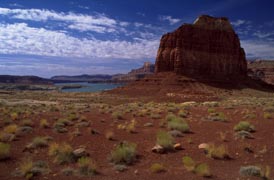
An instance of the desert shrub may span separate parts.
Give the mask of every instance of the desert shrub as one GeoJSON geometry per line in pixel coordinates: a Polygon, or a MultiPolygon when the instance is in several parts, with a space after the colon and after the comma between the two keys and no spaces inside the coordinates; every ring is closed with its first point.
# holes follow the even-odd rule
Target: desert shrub
{"type": "Polygon", "coordinates": [[[188,114],[185,110],[181,110],[178,112],[178,116],[182,118],[186,118],[188,114]]]}
{"type": "Polygon", "coordinates": [[[50,126],[47,120],[48,119],[41,119],[40,122],[40,127],[43,128],[49,128],[50,126]]]}
{"type": "Polygon", "coordinates": [[[10,125],[9,125],[5,127],[4,128],[4,132],[7,133],[12,134],[16,134],[18,130],[18,126],[16,124],[12,124],[10,125]]]}
{"type": "Polygon", "coordinates": [[[161,115],[159,114],[153,113],[155,114],[151,114],[151,118],[154,119],[160,119],[161,117],[161,115]]]}
{"type": "Polygon", "coordinates": [[[235,134],[236,140],[237,138],[246,139],[253,139],[254,138],[250,132],[242,130],[243,131],[237,131],[235,134]]]}
{"type": "Polygon", "coordinates": [[[12,112],[10,115],[11,119],[13,120],[17,120],[19,116],[17,112],[12,112]]]}
{"type": "Polygon", "coordinates": [[[156,143],[161,146],[166,150],[172,150],[173,148],[174,140],[172,136],[168,133],[163,131],[161,131],[157,133],[157,136],[156,143]]]}
{"type": "Polygon", "coordinates": [[[180,118],[173,118],[172,120],[168,121],[168,128],[172,130],[177,130],[185,133],[190,131],[189,125],[182,119],[180,118]]]}
{"type": "Polygon", "coordinates": [[[61,173],[66,176],[71,176],[75,174],[75,170],[73,168],[69,167],[63,169],[62,168],[61,173]]]}
{"type": "Polygon", "coordinates": [[[134,133],[136,130],[136,121],[134,118],[133,121],[132,119],[128,125],[127,123],[126,130],[127,132],[134,133]]]}
{"type": "Polygon", "coordinates": [[[136,158],[136,145],[132,143],[124,142],[121,143],[115,147],[115,148],[111,153],[111,155],[110,160],[115,164],[130,164],[134,162],[136,158]]]}
{"type": "Polygon", "coordinates": [[[65,164],[70,163],[75,161],[75,158],[73,154],[73,150],[71,146],[69,144],[65,143],[64,143],[60,145],[56,143],[51,143],[53,144],[50,144],[48,153],[50,156],[54,156],[54,162],[60,164],[65,164]]]}
{"type": "Polygon", "coordinates": [[[16,136],[13,134],[6,133],[4,132],[0,132],[0,141],[3,142],[10,142],[14,140],[16,136]]]}
{"type": "Polygon", "coordinates": [[[190,157],[188,156],[184,156],[183,158],[183,162],[184,166],[186,169],[186,170],[194,173],[200,176],[205,177],[210,177],[212,176],[210,172],[210,170],[207,164],[206,163],[202,163],[198,164],[190,157]]]}
{"type": "Polygon", "coordinates": [[[63,124],[63,126],[72,126],[73,124],[71,120],[63,118],[59,119],[58,120],[56,123],[63,124]]]}
{"type": "Polygon", "coordinates": [[[194,160],[189,156],[184,156],[183,159],[183,164],[187,171],[194,171],[196,164],[194,160]]]}
{"type": "Polygon", "coordinates": [[[5,143],[1,143],[0,141],[0,160],[4,160],[10,157],[10,145],[5,143]]]}
{"type": "Polygon", "coordinates": [[[229,158],[229,154],[227,148],[223,145],[216,146],[215,144],[209,144],[207,148],[205,149],[207,153],[207,156],[215,159],[225,159],[229,158]]]}
{"type": "Polygon", "coordinates": [[[274,106],[268,106],[270,107],[266,107],[262,110],[265,112],[272,113],[274,113],[274,106]]]}
{"type": "Polygon", "coordinates": [[[272,117],[272,115],[268,112],[264,112],[263,116],[265,120],[266,119],[271,119],[272,117]]]}
{"type": "Polygon", "coordinates": [[[167,171],[166,170],[165,168],[162,164],[158,163],[153,163],[155,164],[152,164],[150,168],[151,172],[155,173],[159,173],[167,171]]]}
{"type": "Polygon", "coordinates": [[[207,112],[208,110],[208,113],[214,113],[215,111],[215,109],[213,108],[208,108],[207,112]]]}
{"type": "Polygon", "coordinates": [[[114,166],[114,170],[121,172],[125,171],[126,169],[127,171],[127,166],[123,164],[115,164],[114,166]]]}
{"type": "Polygon", "coordinates": [[[43,148],[48,146],[48,137],[35,137],[32,141],[28,146],[28,147],[33,148],[43,148]]]}
{"type": "Polygon", "coordinates": [[[42,174],[46,174],[50,171],[46,162],[42,161],[33,162],[31,159],[24,159],[19,165],[18,171],[17,174],[18,175],[27,179],[30,179],[35,176],[42,174]]]}
{"type": "Polygon", "coordinates": [[[63,123],[57,122],[54,124],[54,130],[59,133],[64,133],[68,132],[67,128],[65,128],[65,125],[63,123]]]}
{"type": "Polygon", "coordinates": [[[78,171],[80,175],[85,176],[91,176],[95,175],[97,171],[96,170],[96,166],[95,164],[90,158],[86,157],[80,157],[82,158],[78,159],[78,165],[79,169],[78,171]]]}
{"type": "Polygon", "coordinates": [[[24,119],[26,120],[22,120],[21,125],[24,126],[28,126],[32,127],[34,125],[32,121],[29,119],[24,119]]]}
{"type": "Polygon", "coordinates": [[[213,121],[217,121],[224,122],[226,121],[226,118],[223,112],[217,112],[215,113],[211,113],[209,117],[209,120],[213,121]]]}
{"type": "Polygon", "coordinates": [[[203,163],[199,164],[196,166],[194,171],[195,173],[196,174],[203,177],[210,177],[212,176],[209,168],[207,164],[206,163],[203,163]]]}
{"type": "Polygon", "coordinates": [[[165,120],[166,118],[166,121],[170,121],[177,118],[176,115],[172,114],[174,113],[170,113],[166,116],[165,120]]]}
{"type": "Polygon", "coordinates": [[[264,168],[260,166],[243,166],[242,168],[241,166],[239,173],[241,174],[239,175],[246,176],[250,176],[259,177],[264,180],[269,180],[270,178],[270,166],[267,166],[264,168]]]}
{"type": "Polygon", "coordinates": [[[236,125],[234,127],[234,131],[246,131],[251,132],[255,131],[255,127],[251,124],[249,123],[251,122],[245,121],[241,121],[236,125]]]}
{"type": "Polygon", "coordinates": [[[116,111],[112,113],[112,117],[115,119],[122,120],[123,118],[123,114],[120,112],[116,111]]]}
{"type": "Polygon", "coordinates": [[[110,140],[114,140],[114,135],[113,131],[107,131],[105,134],[106,139],[110,140]]]}

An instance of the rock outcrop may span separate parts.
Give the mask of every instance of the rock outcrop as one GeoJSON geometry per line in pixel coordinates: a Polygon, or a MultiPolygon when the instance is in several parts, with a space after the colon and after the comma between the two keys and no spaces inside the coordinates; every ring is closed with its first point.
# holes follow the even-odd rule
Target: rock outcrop
{"type": "Polygon", "coordinates": [[[175,31],[164,35],[161,40],[156,60],[155,69],[155,73],[164,72],[174,72],[177,74],[205,77],[213,77],[216,79],[223,79],[227,77],[242,76],[246,76],[247,70],[247,66],[244,49],[240,47],[240,42],[238,37],[227,18],[216,18],[206,15],[202,15],[192,24],[184,24],[175,31]]]}
{"type": "Polygon", "coordinates": [[[258,79],[263,81],[269,84],[270,84],[274,85],[274,60],[256,60],[254,61],[249,61],[248,64],[248,76],[254,79],[258,79]]]}

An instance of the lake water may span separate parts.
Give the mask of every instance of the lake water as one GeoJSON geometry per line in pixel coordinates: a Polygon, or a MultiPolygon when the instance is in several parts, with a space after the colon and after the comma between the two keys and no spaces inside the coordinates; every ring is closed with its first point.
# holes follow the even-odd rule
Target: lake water
{"type": "Polygon", "coordinates": [[[123,86],[126,84],[103,83],[92,83],[80,82],[78,83],[57,83],[54,85],[59,86],[63,86],[76,85],[80,85],[84,87],[80,88],[64,89],[63,88],[62,92],[98,92],[106,90],[110,90],[119,87],[123,86]]]}

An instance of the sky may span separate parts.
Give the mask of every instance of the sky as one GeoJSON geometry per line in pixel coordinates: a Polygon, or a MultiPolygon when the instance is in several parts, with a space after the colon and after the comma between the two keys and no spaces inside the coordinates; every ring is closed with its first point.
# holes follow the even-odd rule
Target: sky
{"type": "Polygon", "coordinates": [[[274,0],[268,0],[143,0],[0,0],[0,74],[21,75],[35,75],[48,78],[55,75],[105,74],[125,73],[140,66],[147,61],[154,63],[161,36],[166,33],[173,31],[184,23],[193,23],[198,16],[205,14],[218,17],[228,17],[240,38],[242,46],[245,50],[248,59],[274,59],[274,0]]]}

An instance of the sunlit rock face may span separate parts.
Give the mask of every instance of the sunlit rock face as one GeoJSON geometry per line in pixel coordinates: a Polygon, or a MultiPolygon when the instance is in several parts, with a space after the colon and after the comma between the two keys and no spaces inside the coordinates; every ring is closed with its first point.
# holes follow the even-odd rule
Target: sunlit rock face
{"type": "Polygon", "coordinates": [[[173,32],[163,35],[158,52],[155,65],[155,73],[172,71],[177,74],[192,75],[206,77],[210,77],[223,78],[231,76],[246,76],[247,70],[247,66],[244,49],[240,47],[240,42],[238,37],[227,18],[217,18],[205,15],[198,18],[193,24],[185,24],[183,25],[173,32]]]}

